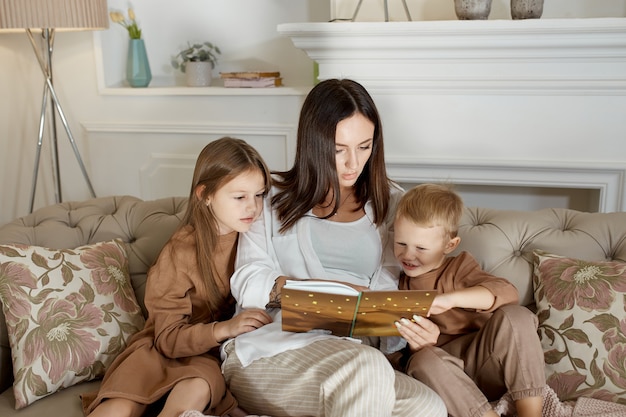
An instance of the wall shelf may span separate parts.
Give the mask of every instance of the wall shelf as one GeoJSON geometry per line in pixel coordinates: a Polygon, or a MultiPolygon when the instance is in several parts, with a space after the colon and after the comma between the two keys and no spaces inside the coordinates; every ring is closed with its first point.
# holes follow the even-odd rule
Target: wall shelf
{"type": "Polygon", "coordinates": [[[125,96],[299,96],[306,95],[312,86],[291,87],[259,88],[227,88],[218,86],[202,87],[168,86],[152,85],[146,88],[134,88],[123,86],[116,86],[104,87],[100,89],[100,95],[125,96]]]}
{"type": "MultiPolygon", "coordinates": [[[[121,26],[111,23],[109,30],[93,31],[93,41],[99,94],[109,96],[245,96],[295,97],[308,93],[313,84],[313,62],[304,54],[293,46],[290,39],[276,32],[276,25],[286,21],[305,21],[326,20],[328,15],[327,6],[318,5],[316,0],[278,4],[272,0],[258,0],[251,4],[246,0],[220,0],[208,8],[206,0],[187,0],[184,6],[173,8],[168,0],[153,0],[132,4],[145,41],[153,79],[148,88],[132,88],[125,81],[128,34],[121,26]],[[209,40],[220,47],[221,53],[213,73],[213,81],[208,88],[187,87],[183,74],[171,66],[172,57],[189,42],[197,42],[209,40]],[[219,72],[256,71],[280,71],[284,86],[277,88],[224,88],[219,72]],[[234,24],[246,27],[245,31],[233,31],[234,24]],[[246,9],[245,16],[239,12],[246,9]]],[[[108,0],[110,10],[124,10],[130,5],[124,0],[108,0]]]]}

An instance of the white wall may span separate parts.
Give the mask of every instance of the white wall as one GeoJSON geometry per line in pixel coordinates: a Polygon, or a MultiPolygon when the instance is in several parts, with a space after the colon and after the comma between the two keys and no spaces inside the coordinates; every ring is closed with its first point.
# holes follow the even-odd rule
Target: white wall
{"type": "MultiPolygon", "coordinates": [[[[278,24],[290,22],[319,22],[329,20],[337,4],[325,0],[134,0],[132,4],[143,29],[156,85],[181,84],[169,66],[169,58],[179,45],[187,40],[212,40],[224,50],[216,72],[278,65],[288,87],[272,92],[224,91],[216,86],[206,90],[193,90],[183,87],[151,87],[138,92],[121,87],[126,38],[122,28],[114,25],[94,38],[91,32],[57,33],[54,54],[54,76],[55,84],[97,195],[128,194],[149,198],[170,195],[187,195],[188,180],[195,155],[208,141],[227,134],[242,137],[257,146],[274,169],[287,168],[293,156],[298,113],[305,94],[312,84],[313,62],[275,29],[278,24]]],[[[29,42],[24,34],[0,33],[0,225],[28,212],[43,80],[29,42]]],[[[558,4],[564,17],[624,16],[624,0],[546,0],[546,13],[556,15],[550,8],[558,4]],[[574,11],[581,15],[569,16],[574,11]]],[[[82,200],[90,196],[64,132],[59,130],[64,200],[82,200]]],[[[414,18],[450,19],[451,0],[407,0],[414,18]],[[441,10],[430,9],[433,4],[448,4],[441,10]]],[[[35,204],[37,208],[54,202],[48,145],[46,138],[35,204]]],[[[392,158],[405,149],[422,153],[423,147],[408,143],[413,137],[397,137],[387,139],[392,158]]],[[[506,0],[494,0],[494,17],[506,18],[506,0]]],[[[609,123],[621,110],[609,107],[600,123],[609,123]]],[[[524,110],[531,104],[519,97],[507,105],[524,110]]],[[[429,143],[436,155],[446,159],[447,148],[429,143]]],[[[127,0],[109,0],[110,7],[127,8],[127,0]]],[[[442,96],[430,102],[429,106],[447,108],[442,96]]],[[[436,133],[445,127],[430,123],[426,127],[436,133]]],[[[486,148],[483,156],[497,158],[496,152],[486,148]]],[[[383,0],[364,0],[365,9],[383,0]]],[[[624,163],[620,155],[610,155],[615,162],[624,163]]],[[[486,101],[499,101],[507,98],[491,96],[486,101]]],[[[585,154],[581,147],[572,150],[578,156],[585,154]]],[[[506,129],[496,123],[493,127],[506,134],[506,129]]],[[[382,116],[391,123],[394,115],[382,116]]],[[[571,157],[564,151],[562,158],[566,161],[571,157]]],[[[388,0],[392,7],[401,0],[388,0]]],[[[589,104],[607,106],[606,102],[589,104]]],[[[623,131],[614,134],[623,138],[623,131]]]]}
{"type": "MultiPolygon", "coordinates": [[[[155,80],[171,78],[173,85],[175,75],[169,65],[171,55],[188,40],[211,40],[223,49],[219,65],[214,72],[271,66],[283,73],[285,85],[292,86],[269,95],[257,92],[192,91],[188,88],[134,90],[106,88],[116,83],[115,65],[125,60],[127,36],[123,28],[115,24],[97,36],[104,40],[102,51],[92,32],[57,32],[54,53],[54,83],[97,195],[130,194],[146,198],[170,195],[187,195],[192,165],[199,150],[209,141],[224,135],[240,136],[257,146],[274,169],[284,169],[291,157],[298,114],[303,97],[313,83],[313,64],[305,53],[293,47],[290,40],[276,33],[276,24],[294,21],[325,21],[329,19],[329,4],[328,0],[148,0],[132,0],[132,4],[143,32],[155,80]]],[[[0,224],[27,213],[29,203],[43,85],[43,78],[26,34],[0,32],[0,224]]],[[[59,124],[59,141],[63,200],[68,201],[89,198],[90,194],[64,132],[59,124]]],[[[34,209],[55,202],[47,138],[44,146],[34,209]]],[[[109,0],[109,8],[127,8],[127,0],[109,0]]]]}
{"type": "MultiPolygon", "coordinates": [[[[385,150],[390,176],[405,182],[444,181],[456,184],[518,187],[563,188],[599,191],[582,197],[588,200],[595,199],[599,211],[619,211],[626,207],[626,143],[623,139],[626,126],[623,110],[626,106],[626,18],[615,18],[459,21],[312,23],[279,25],[279,32],[291,37],[294,44],[319,63],[319,78],[348,77],[357,79],[367,87],[377,103],[385,128],[385,150]]],[[[490,201],[480,200],[479,205],[500,208],[528,208],[532,206],[518,204],[517,193],[502,193],[498,189],[499,204],[492,206],[490,201]]],[[[577,205],[573,207],[592,211],[593,204],[577,205]]],[[[552,208],[554,202],[538,194],[552,208]]]]}

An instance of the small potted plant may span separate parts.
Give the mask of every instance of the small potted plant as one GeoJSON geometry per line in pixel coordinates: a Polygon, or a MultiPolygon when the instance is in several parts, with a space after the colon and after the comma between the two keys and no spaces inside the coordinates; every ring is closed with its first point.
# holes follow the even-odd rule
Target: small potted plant
{"type": "Polygon", "coordinates": [[[171,63],[173,68],[177,69],[186,74],[187,86],[209,86],[211,82],[212,72],[218,60],[217,55],[221,54],[220,48],[210,42],[204,42],[202,43],[188,43],[187,47],[181,50],[177,55],[173,57],[171,63]]]}

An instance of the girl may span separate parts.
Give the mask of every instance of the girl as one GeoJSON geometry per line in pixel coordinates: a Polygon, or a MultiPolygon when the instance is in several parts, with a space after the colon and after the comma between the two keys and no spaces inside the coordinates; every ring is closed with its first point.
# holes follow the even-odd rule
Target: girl
{"type": "Polygon", "coordinates": [[[272,319],[261,309],[250,309],[232,318],[234,301],[230,293],[229,279],[233,271],[238,234],[247,231],[261,212],[264,197],[269,189],[269,171],[258,152],[244,141],[226,137],[210,143],[203,149],[197,160],[186,212],[180,226],[164,247],[148,274],[145,296],[148,318],[144,329],[132,337],[128,346],[106,372],[99,392],[83,397],[85,413],[91,416],[141,416],[149,405],[163,398],[165,402],[159,417],[177,417],[186,409],[206,410],[215,415],[230,413],[233,417],[244,415],[226,386],[220,369],[219,348],[221,342],[269,323],[272,319]]]}

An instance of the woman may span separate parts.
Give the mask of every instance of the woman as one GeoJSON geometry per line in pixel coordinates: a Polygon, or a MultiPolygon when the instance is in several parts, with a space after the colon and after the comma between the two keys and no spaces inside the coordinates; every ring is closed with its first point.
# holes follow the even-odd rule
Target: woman
{"type": "Polygon", "coordinates": [[[218,346],[224,341],[270,322],[271,318],[262,309],[251,309],[233,318],[234,301],[230,293],[229,279],[234,269],[235,251],[239,233],[247,231],[262,209],[262,201],[269,187],[269,171],[257,151],[241,139],[224,138],[208,143],[197,159],[186,213],[178,229],[165,245],[153,267],[149,270],[146,283],[145,304],[149,314],[144,329],[135,335],[107,371],[99,391],[83,397],[85,413],[91,416],[141,416],[149,405],[165,399],[159,417],[178,417],[185,409],[208,410],[217,415],[229,413],[234,417],[245,415],[227,388],[220,369],[218,346]]]}
{"type": "MultiPolygon", "coordinates": [[[[281,289],[287,279],[320,279],[340,281],[359,289],[397,289],[397,274],[391,268],[395,263],[387,245],[396,202],[402,193],[386,176],[381,122],[373,101],[362,85],[350,80],[326,80],[315,86],[305,100],[300,116],[295,163],[290,170],[275,174],[271,196],[264,203],[264,214],[240,240],[236,264],[237,270],[231,280],[231,288],[241,313],[253,308],[273,307],[279,305],[281,289]]],[[[354,341],[319,333],[282,333],[280,309],[269,309],[275,321],[223,345],[225,379],[243,408],[261,414],[279,416],[446,416],[445,406],[434,392],[419,382],[394,371],[381,351],[354,341]]]]}

